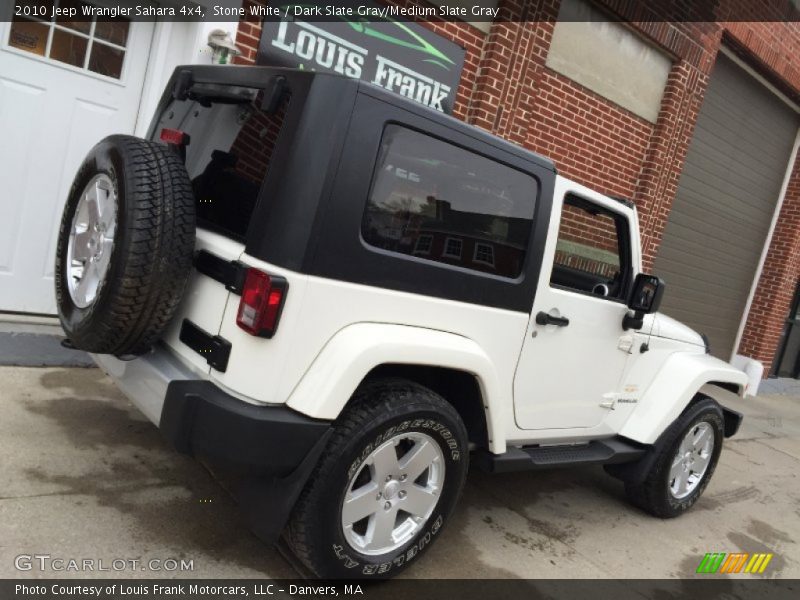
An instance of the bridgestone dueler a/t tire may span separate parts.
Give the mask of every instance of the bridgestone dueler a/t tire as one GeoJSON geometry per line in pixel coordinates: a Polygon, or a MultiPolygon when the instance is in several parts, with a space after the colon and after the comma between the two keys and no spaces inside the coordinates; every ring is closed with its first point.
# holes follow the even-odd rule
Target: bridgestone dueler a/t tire
{"type": "Polygon", "coordinates": [[[91,150],[77,172],[67,200],[61,223],[56,256],[55,283],[59,318],[67,336],[75,347],[89,352],[122,355],[137,355],[147,352],[162,333],[182,298],[191,271],[195,232],[195,208],[189,177],[179,157],[168,147],[130,136],[114,135],[104,139],[91,150]],[[66,265],[70,231],[77,206],[88,183],[99,174],[106,174],[114,185],[117,201],[117,222],[108,269],[93,302],[84,308],[75,305],[67,287],[66,265]]]}
{"type": "Polygon", "coordinates": [[[334,424],[334,432],[320,460],[295,506],[284,536],[289,546],[302,563],[319,578],[384,578],[393,577],[417,561],[440,535],[443,526],[447,524],[462,490],[468,469],[469,454],[467,434],[464,424],[454,408],[440,396],[429,389],[407,380],[395,378],[371,381],[361,385],[346,408],[334,424]],[[421,432],[435,440],[442,452],[445,465],[445,476],[438,503],[422,528],[402,546],[386,554],[366,555],[358,552],[346,541],[341,522],[341,509],[350,479],[358,470],[368,452],[399,432],[408,433],[421,432]]]}
{"type": "Polygon", "coordinates": [[[643,481],[637,483],[627,482],[624,489],[631,503],[654,516],[664,519],[680,516],[693,506],[705,490],[715,470],[722,449],[724,434],[724,417],[720,406],[711,398],[703,397],[688,408],[664,433],[664,443],[660,444],[660,448],[653,464],[643,481]],[[691,494],[681,499],[674,498],[669,491],[670,468],[682,438],[691,429],[701,422],[708,423],[714,430],[714,446],[710,462],[703,478],[691,494]]]}

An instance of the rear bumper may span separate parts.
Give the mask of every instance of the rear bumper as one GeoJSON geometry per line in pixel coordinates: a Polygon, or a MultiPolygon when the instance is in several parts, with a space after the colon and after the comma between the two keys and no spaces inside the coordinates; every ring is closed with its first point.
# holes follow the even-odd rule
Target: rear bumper
{"type": "Polygon", "coordinates": [[[258,406],[246,403],[228,394],[209,381],[186,380],[172,382],[168,385],[160,420],[160,428],[164,436],[178,451],[207,459],[219,465],[243,468],[249,473],[282,477],[289,475],[301,464],[330,428],[330,422],[312,419],[283,406],[258,406]]]}
{"type": "Polygon", "coordinates": [[[330,422],[309,418],[284,406],[253,405],[233,396],[188,369],[168,351],[162,348],[138,359],[126,362],[106,355],[93,356],[97,363],[114,379],[118,386],[161,430],[164,436],[176,450],[199,458],[232,476],[232,490],[239,501],[251,528],[263,540],[271,543],[277,540],[299,495],[325,447],[332,431],[330,422]]]}

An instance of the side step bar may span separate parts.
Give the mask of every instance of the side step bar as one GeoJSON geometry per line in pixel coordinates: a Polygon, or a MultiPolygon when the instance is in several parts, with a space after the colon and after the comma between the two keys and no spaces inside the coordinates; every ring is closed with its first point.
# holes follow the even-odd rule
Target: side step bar
{"type": "Polygon", "coordinates": [[[644,455],[649,447],[618,437],[597,441],[592,441],[585,444],[575,445],[533,446],[518,448],[511,448],[503,454],[497,455],[481,449],[473,455],[473,463],[483,471],[499,473],[560,467],[599,464],[616,464],[634,461],[644,455]]]}

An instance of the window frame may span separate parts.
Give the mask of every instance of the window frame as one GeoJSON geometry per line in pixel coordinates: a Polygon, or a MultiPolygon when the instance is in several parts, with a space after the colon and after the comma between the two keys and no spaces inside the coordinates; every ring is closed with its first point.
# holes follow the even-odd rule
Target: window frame
{"type": "Polygon", "coordinates": [[[620,273],[622,277],[620,288],[620,296],[603,296],[587,291],[559,284],[553,283],[553,272],[556,266],[554,251],[550,267],[550,275],[548,283],[550,288],[598,299],[627,305],[633,278],[633,263],[630,222],[627,216],[589,198],[570,191],[564,197],[556,237],[556,245],[560,238],[561,226],[563,222],[564,206],[576,206],[580,209],[580,204],[588,204],[595,208],[599,213],[607,215],[614,220],[617,236],[617,246],[620,262],[620,273]],[[570,201],[576,202],[579,204],[570,204],[570,201]]]}
{"type": "Polygon", "coordinates": [[[486,265],[495,268],[495,261],[494,246],[491,244],[483,242],[476,242],[474,245],[473,258],[473,262],[476,263],[486,265]],[[478,252],[480,248],[488,249],[491,261],[482,260],[478,258],[478,252]]]}
{"type": "Polygon", "coordinates": [[[431,252],[433,245],[433,234],[420,234],[416,240],[414,250],[412,255],[416,255],[429,256],[431,252]],[[424,239],[427,244],[427,248],[424,250],[419,250],[420,242],[424,239]]]}
{"type": "Polygon", "coordinates": [[[455,237],[449,236],[445,240],[443,250],[441,256],[445,258],[449,258],[461,260],[463,253],[463,245],[464,247],[463,239],[455,237]],[[448,248],[451,241],[458,243],[458,254],[451,253],[448,248]]]}
{"type": "Polygon", "coordinates": [[[10,37],[15,20],[0,23],[0,49],[45,64],[96,79],[122,87],[128,85],[129,58],[132,48],[131,44],[134,37],[134,31],[137,24],[134,20],[130,20],[130,27],[125,46],[121,45],[95,37],[96,16],[91,22],[91,28],[88,34],[65,26],[52,19],[45,19],[35,16],[25,16],[20,19],[41,24],[48,28],[48,32],[43,56],[39,54],[11,45],[10,37]],[[52,39],[57,30],[87,40],[87,46],[83,64],[78,66],[50,57],[52,39]],[[95,42],[125,53],[119,78],[103,74],[89,69],[92,50],[95,42]]]}

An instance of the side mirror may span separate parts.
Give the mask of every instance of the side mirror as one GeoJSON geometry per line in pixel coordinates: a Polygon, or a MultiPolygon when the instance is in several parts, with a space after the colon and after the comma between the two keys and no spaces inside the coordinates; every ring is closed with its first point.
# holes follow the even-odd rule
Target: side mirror
{"type": "Polygon", "coordinates": [[[643,324],[643,319],[644,315],[653,313],[657,311],[660,305],[663,295],[665,287],[663,280],[655,276],[641,273],[636,276],[634,283],[633,289],[628,302],[628,308],[634,311],[634,315],[626,314],[623,320],[623,329],[640,329],[643,324]]]}

